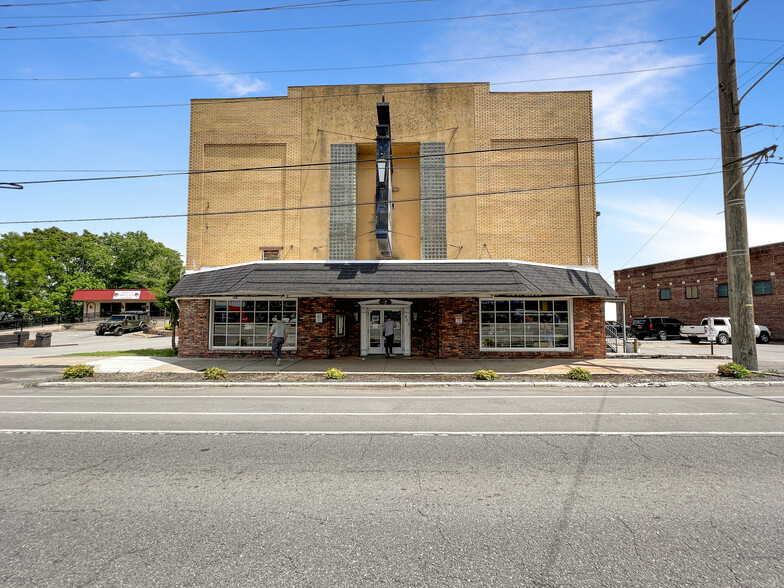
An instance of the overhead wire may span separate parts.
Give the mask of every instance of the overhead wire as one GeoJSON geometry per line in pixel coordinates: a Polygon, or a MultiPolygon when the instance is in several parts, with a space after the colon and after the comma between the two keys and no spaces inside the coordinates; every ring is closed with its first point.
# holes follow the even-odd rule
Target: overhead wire
{"type": "MultiPolygon", "coordinates": [[[[377,202],[360,202],[288,207],[278,207],[259,209],[187,213],[90,218],[57,219],[14,221],[0,221],[0,225],[40,224],[77,222],[88,222],[130,220],[144,220],[174,218],[185,218],[268,213],[332,209],[350,207],[375,206],[377,202]]],[[[723,173],[721,171],[656,176],[641,178],[637,178],[606,180],[599,182],[586,182],[540,187],[535,187],[443,196],[445,200],[487,196],[499,196],[541,191],[589,187],[600,185],[698,177],[723,173]]],[[[393,203],[397,204],[422,201],[422,197],[394,199],[393,203]]]]}
{"type": "MultiPolygon", "coordinates": [[[[257,8],[181,13],[177,13],[166,15],[144,16],[111,20],[97,20],[78,22],[4,26],[2,29],[18,29],[41,28],[102,24],[111,24],[185,18],[222,15],[281,10],[326,7],[347,2],[350,0],[323,0],[315,2],[257,8]]],[[[417,0],[422,2],[427,0],[417,0]]]]}
{"type": "Polygon", "coordinates": [[[10,4],[4,5],[0,5],[0,8],[10,8],[27,7],[42,6],[65,5],[100,2],[104,2],[108,0],[69,0],[65,1],[42,2],[30,3],[19,3],[11,5],[10,4]]]}
{"type": "MultiPolygon", "coordinates": [[[[689,199],[704,180],[702,177],[673,212],[664,222],[623,265],[630,263],[665,227],[675,215],[689,199]]],[[[667,128],[683,116],[716,91],[714,88],[709,92],[681,113],[666,125],[660,129],[660,132],[667,128]]],[[[741,74],[736,76],[736,82],[748,75],[762,63],[784,47],[784,44],[767,55],[761,60],[741,74]]],[[[647,139],[634,148],[615,163],[596,176],[598,178],[650,141],[650,139],[647,139]]],[[[759,125],[774,128],[778,125],[759,125]]],[[[612,276],[605,276],[605,279],[609,281],[612,276]]]]}
{"type": "MultiPolygon", "coordinates": [[[[318,6],[316,8],[346,8],[403,4],[438,2],[442,0],[385,0],[376,2],[358,2],[350,4],[341,4],[318,6]]],[[[160,16],[200,14],[200,11],[182,11],[178,12],[172,11],[173,12],[150,13],[134,13],[104,14],[100,16],[105,18],[147,16],[160,16]]],[[[75,18],[94,18],[98,16],[94,14],[88,15],[36,15],[14,16],[2,15],[5,20],[15,19],[19,20],[28,19],[75,18]]],[[[19,6],[0,5],[0,8],[5,8],[19,6]]],[[[73,2],[67,2],[67,4],[73,4],[73,2]]]]}
{"type": "MultiPolygon", "coordinates": [[[[190,170],[182,169],[0,169],[0,173],[77,173],[137,173],[160,172],[186,172],[190,170]]],[[[457,165],[444,165],[446,169],[455,168],[512,168],[558,166],[585,166],[612,162],[598,162],[579,161],[575,162],[530,163],[510,164],[457,165]]],[[[715,161],[721,159],[718,157],[710,158],[681,158],[638,160],[627,160],[621,163],[629,164],[650,163],[660,163],[702,161],[715,161]]],[[[420,169],[415,166],[407,167],[399,165],[394,169],[420,169]]]]}
{"type": "Polygon", "coordinates": [[[113,38],[143,38],[238,35],[251,34],[261,34],[281,32],[298,32],[320,30],[331,30],[412,24],[419,24],[437,22],[449,22],[536,14],[612,7],[657,2],[662,0],[627,0],[629,1],[568,7],[506,12],[421,19],[414,19],[365,23],[351,23],[327,25],[292,27],[231,31],[141,33],[57,36],[21,37],[2,37],[0,41],[65,40],[100,39],[113,38]]]}
{"type": "MultiPolygon", "coordinates": [[[[227,105],[240,105],[253,100],[298,100],[331,99],[345,97],[357,97],[365,95],[379,95],[378,90],[364,92],[358,92],[347,94],[330,94],[303,96],[298,97],[276,96],[245,97],[221,99],[198,99],[194,101],[201,106],[222,104],[227,105]]],[[[163,108],[188,107],[193,105],[189,103],[138,105],[98,106],[82,107],[44,108],[0,109],[0,113],[43,112],[64,112],[163,108]]],[[[473,85],[487,84],[489,86],[511,85],[544,81],[555,81],[569,79],[597,77],[601,77],[677,69],[710,64],[690,64],[679,66],[669,66],[658,68],[650,68],[639,70],[631,70],[620,72],[608,72],[596,74],[586,74],[575,76],[567,76],[529,80],[522,80],[483,82],[474,83],[473,85]]],[[[428,92],[466,87],[469,83],[435,85],[423,83],[420,88],[402,89],[398,90],[389,88],[384,90],[384,94],[390,95],[415,92],[428,92]]]]}
{"type": "MultiPolygon", "coordinates": [[[[694,103],[683,111],[668,123],[659,129],[659,132],[663,131],[676,122],[697,106],[704,100],[714,93],[717,90],[713,87],[709,92],[704,95],[694,103]]],[[[738,81],[759,66],[760,63],[768,59],[778,51],[784,47],[783,45],[771,52],[753,66],[747,69],[744,73],[737,77],[736,81],[738,81]]],[[[647,144],[648,140],[646,140],[636,146],[617,161],[620,162],[647,144]]],[[[618,164],[616,163],[606,168],[596,176],[600,177],[605,173],[618,164]]]]}
{"type": "MultiPolygon", "coordinates": [[[[13,182],[17,185],[28,185],[117,180],[151,178],[157,177],[205,175],[219,173],[230,173],[256,171],[283,171],[324,167],[329,168],[341,165],[375,162],[375,159],[358,159],[336,162],[323,162],[311,163],[224,169],[214,170],[191,170],[179,172],[169,172],[123,176],[111,176],[92,178],[62,178],[56,179],[13,182]]],[[[449,157],[482,153],[520,151],[586,144],[592,144],[611,141],[648,138],[653,138],[652,135],[643,134],[614,137],[561,141],[537,145],[529,145],[468,150],[453,152],[442,154],[401,156],[391,157],[393,161],[409,160],[414,159],[419,160],[431,157],[449,157]]],[[[658,137],[680,136],[710,132],[716,132],[717,129],[710,128],[657,134],[658,137]]]]}
{"type": "MultiPolygon", "coordinates": [[[[195,78],[226,76],[295,73],[304,73],[392,68],[478,61],[561,54],[568,53],[611,49],[648,44],[654,44],[684,39],[681,37],[650,40],[565,49],[493,55],[410,62],[348,66],[334,66],[322,68],[309,68],[262,70],[230,72],[213,72],[194,74],[179,74],[146,76],[142,75],[74,77],[47,78],[38,76],[21,78],[0,78],[0,81],[10,81],[19,82],[107,81],[119,80],[123,81],[195,78]]],[[[709,65],[715,65],[714,61],[700,63],[636,70],[614,73],[633,73],[709,65]]],[[[529,81],[547,81],[556,79],[571,79],[575,77],[590,77],[594,75],[613,75],[609,74],[591,74],[587,76],[572,76],[556,78],[549,78],[511,82],[499,82],[495,85],[503,83],[521,83],[529,81]]]]}

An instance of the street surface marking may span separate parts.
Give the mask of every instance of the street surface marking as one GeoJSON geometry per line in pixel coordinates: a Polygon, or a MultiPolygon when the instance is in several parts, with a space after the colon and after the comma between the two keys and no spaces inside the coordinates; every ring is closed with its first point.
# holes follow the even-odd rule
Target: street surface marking
{"type": "Polygon", "coordinates": [[[133,399],[191,399],[204,398],[227,399],[324,399],[328,400],[339,399],[374,400],[409,400],[413,399],[430,400],[483,399],[550,399],[554,398],[575,399],[699,399],[744,400],[763,399],[767,400],[784,399],[784,395],[742,395],[731,391],[724,395],[576,395],[572,394],[568,395],[551,394],[545,395],[441,395],[431,396],[405,395],[368,395],[364,396],[354,395],[276,395],[254,394],[230,395],[179,395],[135,394],[117,395],[113,394],[95,395],[29,395],[25,394],[9,395],[0,395],[0,398],[15,399],[40,398],[53,399],[133,399]]]}
{"type": "Polygon", "coordinates": [[[354,416],[358,417],[369,416],[379,417],[384,416],[541,416],[784,416],[784,412],[649,412],[590,412],[584,411],[562,412],[300,412],[221,412],[217,411],[199,412],[170,411],[25,411],[0,411],[4,415],[89,415],[112,416],[303,416],[307,417],[318,416],[354,416]]]}
{"type": "Polygon", "coordinates": [[[741,432],[709,431],[704,432],[680,431],[642,432],[627,431],[623,432],[605,431],[524,431],[518,432],[496,431],[478,431],[474,432],[458,431],[296,431],[213,430],[123,430],[101,429],[92,430],[82,429],[0,429],[0,434],[138,434],[198,435],[303,435],[343,436],[362,435],[432,436],[594,436],[784,436],[783,431],[745,431],[741,432]]]}

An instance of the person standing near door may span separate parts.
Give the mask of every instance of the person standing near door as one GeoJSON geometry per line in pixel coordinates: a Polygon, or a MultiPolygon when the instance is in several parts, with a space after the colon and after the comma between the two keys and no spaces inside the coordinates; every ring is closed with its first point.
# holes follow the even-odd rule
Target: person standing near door
{"type": "Polygon", "coordinates": [[[287,318],[281,321],[276,318],[273,318],[273,323],[268,336],[268,343],[272,340],[272,353],[276,360],[276,366],[280,365],[282,352],[281,352],[283,344],[287,336],[287,318]]]}
{"type": "Polygon", "coordinates": [[[387,315],[383,324],[383,335],[385,339],[385,352],[387,358],[393,356],[394,329],[396,325],[395,321],[388,315],[387,315]]]}

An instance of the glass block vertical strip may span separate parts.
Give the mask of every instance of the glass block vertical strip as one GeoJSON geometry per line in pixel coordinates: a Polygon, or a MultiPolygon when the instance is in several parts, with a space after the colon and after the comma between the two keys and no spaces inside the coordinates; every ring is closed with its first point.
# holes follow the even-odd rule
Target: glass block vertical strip
{"type": "Polygon", "coordinates": [[[433,142],[431,143],[420,143],[420,222],[421,248],[420,253],[421,259],[447,259],[446,224],[446,201],[445,142],[433,142]]]}
{"type": "Polygon", "coordinates": [[[348,260],[355,259],[356,251],[356,223],[357,149],[354,143],[330,144],[330,203],[331,207],[329,213],[329,260],[348,260]]]}

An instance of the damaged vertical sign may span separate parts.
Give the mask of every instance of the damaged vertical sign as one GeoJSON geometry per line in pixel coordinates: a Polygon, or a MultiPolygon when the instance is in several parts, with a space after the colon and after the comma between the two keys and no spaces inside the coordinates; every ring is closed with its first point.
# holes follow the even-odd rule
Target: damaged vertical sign
{"type": "Polygon", "coordinates": [[[377,103],[378,124],[376,141],[377,147],[376,167],[377,171],[375,231],[379,252],[382,257],[392,257],[392,214],[393,204],[391,199],[392,191],[392,163],[390,117],[389,103],[382,97],[382,102],[377,103]]]}

